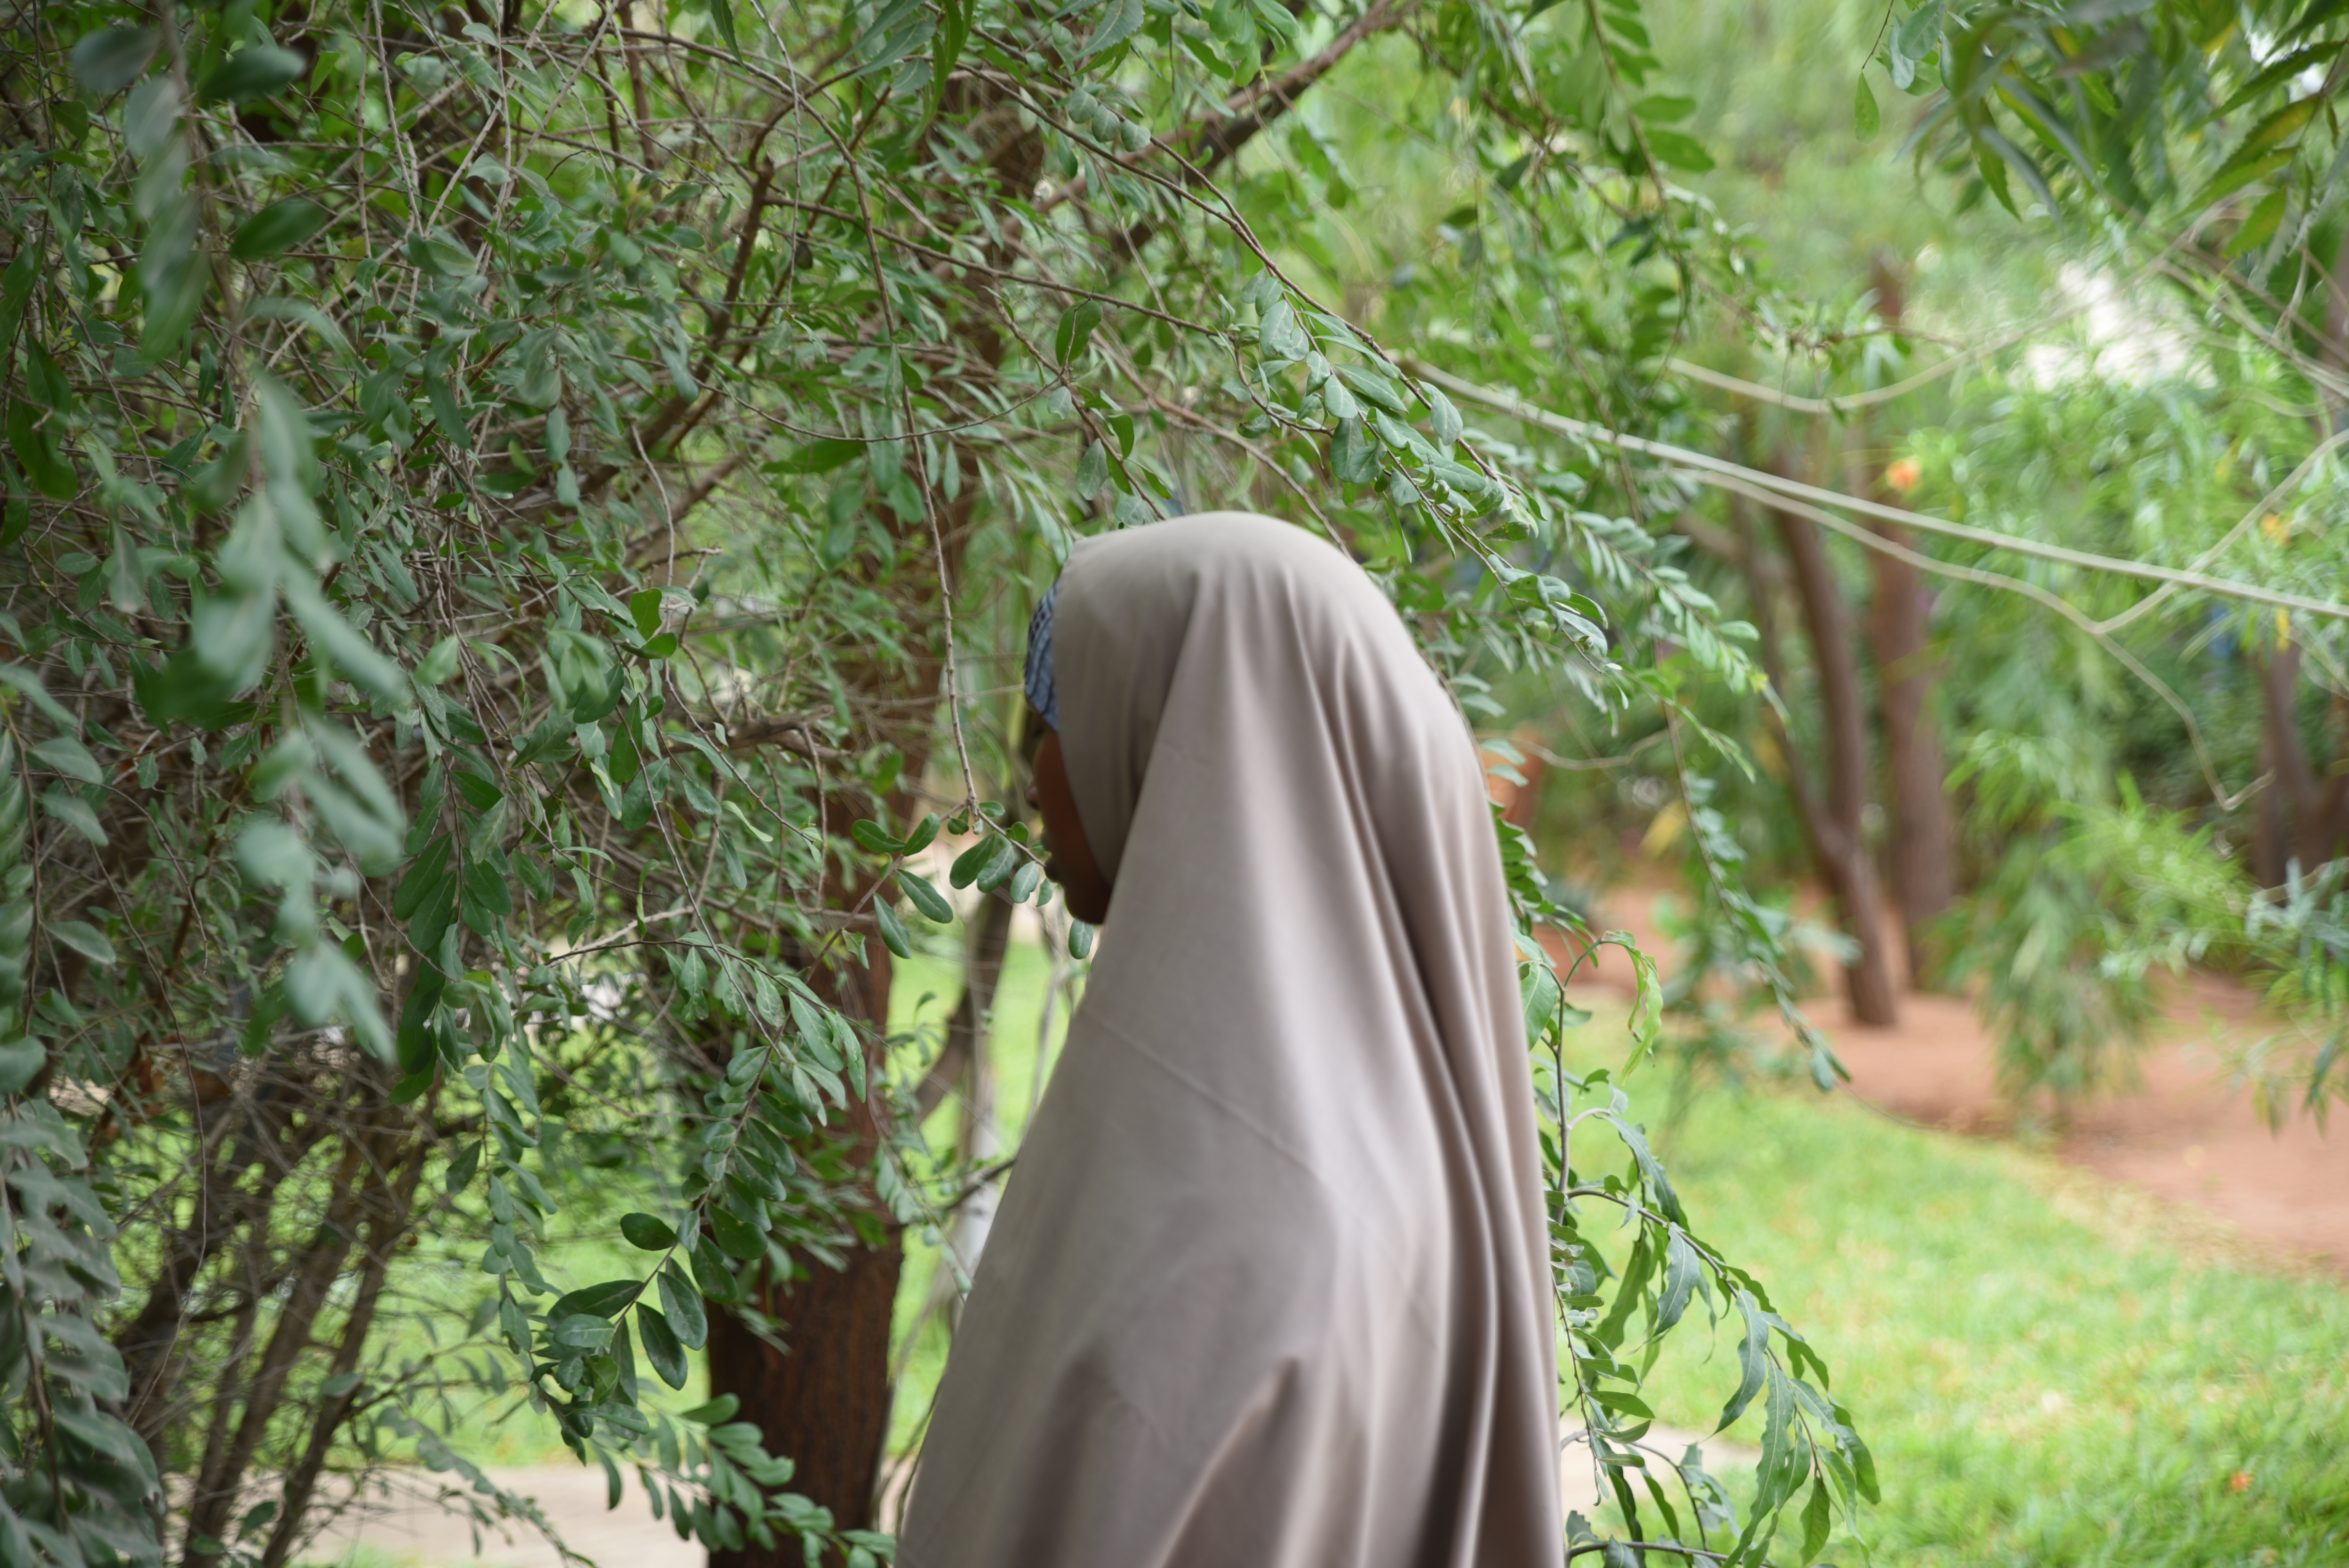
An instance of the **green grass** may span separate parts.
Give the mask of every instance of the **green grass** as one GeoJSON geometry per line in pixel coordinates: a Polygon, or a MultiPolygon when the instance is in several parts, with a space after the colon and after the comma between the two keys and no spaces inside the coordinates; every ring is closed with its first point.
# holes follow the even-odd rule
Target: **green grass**
{"type": "MultiPolygon", "coordinates": [[[[1781,1312],[1822,1352],[1877,1459],[1885,1501],[1862,1522],[1874,1562],[1907,1564],[2311,1564],[2349,1562],[2349,1290],[2332,1278],[2265,1270],[2214,1235],[2215,1222],[2116,1190],[2031,1150],[1890,1125],[1849,1099],[1794,1091],[1704,1099],[1663,1150],[1698,1232],[1762,1279],[1781,1312]]],[[[1659,1360],[1656,1409],[1673,1424],[1709,1430],[1735,1372],[1730,1344],[1706,1342],[1702,1326],[1659,1360]]],[[[1754,1416],[1730,1435],[1758,1442],[1754,1416]]]]}

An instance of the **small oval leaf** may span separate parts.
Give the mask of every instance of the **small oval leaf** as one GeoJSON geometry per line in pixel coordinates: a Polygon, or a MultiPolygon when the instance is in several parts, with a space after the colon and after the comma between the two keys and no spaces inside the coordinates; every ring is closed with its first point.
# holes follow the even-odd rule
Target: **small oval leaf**
{"type": "Polygon", "coordinates": [[[210,102],[227,100],[240,103],[274,94],[301,78],[308,68],[301,56],[280,46],[268,45],[248,48],[232,56],[206,77],[199,91],[200,101],[210,102]]]}
{"type": "Polygon", "coordinates": [[[682,1389],[687,1382],[688,1367],[684,1348],[663,1315],[650,1305],[640,1304],[636,1310],[636,1327],[647,1359],[656,1373],[672,1389],[682,1389]]]}
{"type": "Polygon", "coordinates": [[[70,56],[70,70],[77,84],[99,98],[109,97],[138,78],[154,54],[159,41],[156,30],[148,27],[117,26],[86,36],[77,43],[70,56]]]}
{"type": "Polygon", "coordinates": [[[639,1212],[632,1212],[623,1216],[620,1223],[623,1235],[631,1245],[645,1251],[665,1251],[676,1243],[677,1234],[673,1227],[655,1215],[639,1212]]]}
{"type": "Polygon", "coordinates": [[[280,253],[309,239],[326,225],[331,216],[326,208],[305,198],[295,196],[284,199],[258,211],[240,227],[231,242],[230,253],[236,261],[250,263],[280,253]]]}

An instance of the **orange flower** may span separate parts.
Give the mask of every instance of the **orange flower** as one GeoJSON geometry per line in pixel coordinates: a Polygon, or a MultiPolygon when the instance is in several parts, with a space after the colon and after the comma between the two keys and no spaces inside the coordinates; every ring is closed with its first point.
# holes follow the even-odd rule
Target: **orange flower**
{"type": "Polygon", "coordinates": [[[2253,1477],[2250,1471],[2239,1470],[2232,1473],[2228,1481],[2230,1491],[2237,1493],[2241,1493],[2249,1490],[2252,1483],[2253,1477]]]}
{"type": "Polygon", "coordinates": [[[1922,464],[1915,457],[1902,457],[1889,465],[1885,473],[1886,482],[1895,490],[1904,495],[1915,490],[1921,481],[1923,475],[1922,464]]]}

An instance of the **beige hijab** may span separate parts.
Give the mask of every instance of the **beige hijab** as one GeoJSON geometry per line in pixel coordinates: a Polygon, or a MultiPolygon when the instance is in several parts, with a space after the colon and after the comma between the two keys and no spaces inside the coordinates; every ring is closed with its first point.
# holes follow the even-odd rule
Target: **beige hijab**
{"type": "Polygon", "coordinates": [[[1061,582],[1053,639],[1062,746],[1086,834],[1116,888],[1102,949],[1061,1059],[1011,1176],[944,1378],[896,1561],[905,1568],[1516,1568],[1560,1563],[1554,1351],[1539,1160],[1503,883],[1477,760],[1463,722],[1379,590],[1336,549],[1269,519],[1225,512],[1181,519],[1080,542],[1061,582]]]}

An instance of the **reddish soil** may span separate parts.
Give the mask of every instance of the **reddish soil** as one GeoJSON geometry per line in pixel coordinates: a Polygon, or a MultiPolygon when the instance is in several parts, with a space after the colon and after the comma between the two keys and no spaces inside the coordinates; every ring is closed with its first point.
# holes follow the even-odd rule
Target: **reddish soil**
{"type": "MultiPolygon", "coordinates": [[[[2163,1021],[2140,1052],[2135,1086],[2069,1109],[2061,1129],[2049,1134],[2063,1161],[2217,1217],[2260,1248],[2349,1275],[2349,1126],[2327,1137],[2303,1114],[2275,1133],[2257,1117],[2247,1090],[2231,1082],[2220,1047],[2258,1038],[2272,1026],[2248,989],[2223,976],[2198,974],[2171,987],[2163,1021]]],[[[1867,1103],[1904,1120],[1973,1135],[2005,1136],[2018,1124],[2017,1109],[1996,1088],[1993,1039],[1965,998],[1905,992],[1900,1000],[1900,1022],[1889,1029],[1856,1026],[1839,995],[1811,998],[1808,1009],[1852,1074],[1851,1090],[1867,1103]]],[[[1600,927],[1628,929],[1669,968],[1672,946],[1659,932],[1654,903],[1668,889],[1649,885],[1617,890],[1604,903],[1600,927]]],[[[1603,951],[1594,984],[1627,994],[1632,985],[1628,964],[1615,949],[1603,951]]]]}

